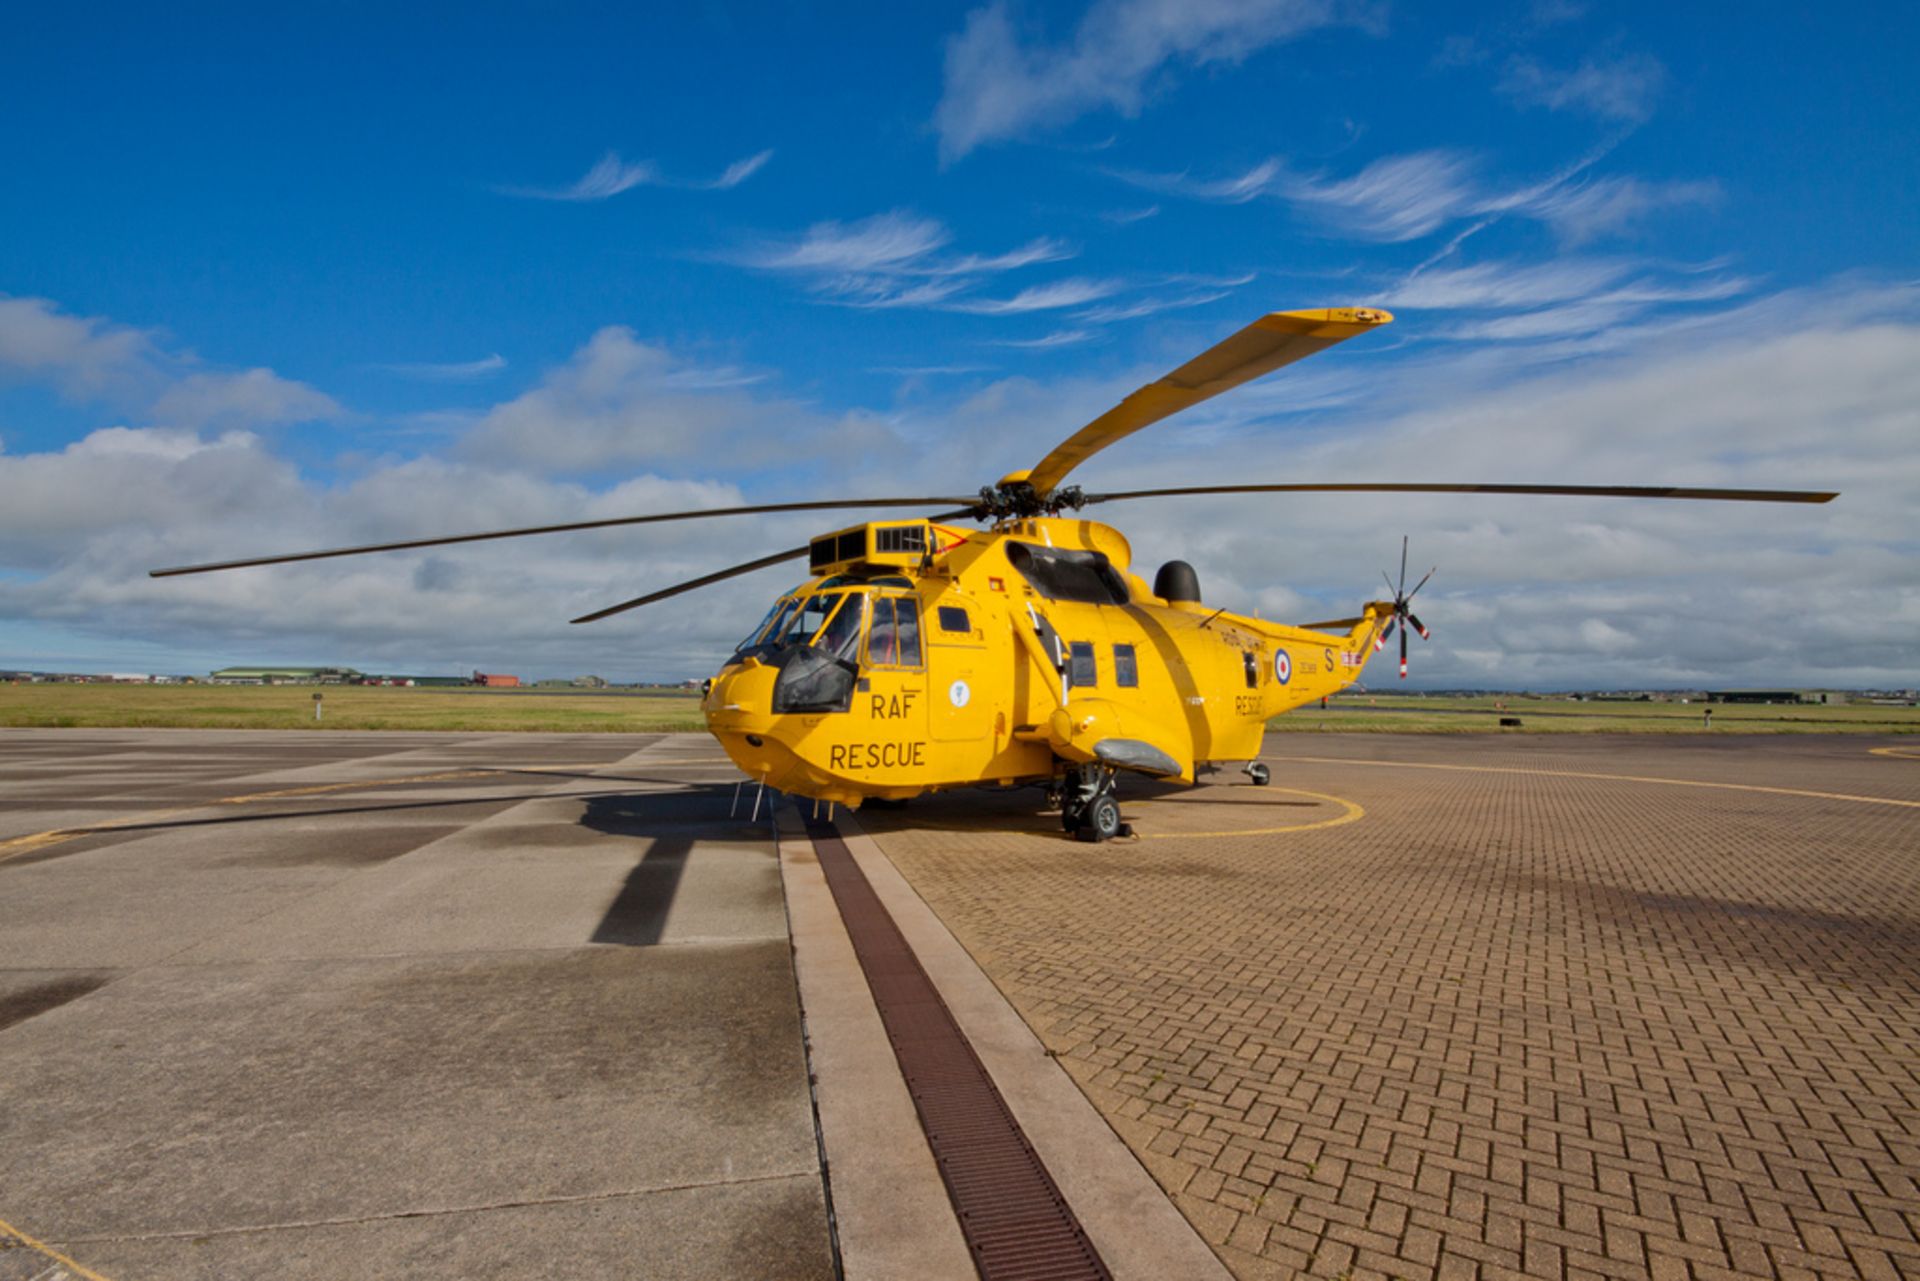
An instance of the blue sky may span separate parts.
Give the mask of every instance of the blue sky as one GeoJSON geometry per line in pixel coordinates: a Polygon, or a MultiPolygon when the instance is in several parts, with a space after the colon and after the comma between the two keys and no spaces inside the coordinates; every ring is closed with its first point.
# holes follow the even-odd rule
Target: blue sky
{"type": "Polygon", "coordinates": [[[1649,510],[1646,504],[1356,500],[1141,506],[1121,518],[1146,572],[1173,554],[1196,561],[1211,599],[1281,617],[1318,617],[1363,599],[1402,531],[1440,565],[1418,684],[1920,684],[1912,493],[1920,375],[1917,17],[1906,7],[1753,6],[1735,22],[1708,7],[1514,3],[1467,13],[1401,4],[1111,2],[1082,6],[916,6],[827,15],[729,5],[664,16],[618,9],[260,12],[249,8],[15,13],[0,63],[0,665],[192,669],[243,659],[662,678],[704,674],[784,582],[779,570],[595,629],[565,627],[572,613],[817,533],[820,521],[734,522],[153,584],[148,565],[393,536],[779,497],[972,489],[1024,464],[1120,396],[1269,309],[1363,303],[1392,307],[1398,323],[1114,449],[1075,479],[1118,486],[1158,479],[1664,481],[1844,489],[1831,508],[1649,510]]]}

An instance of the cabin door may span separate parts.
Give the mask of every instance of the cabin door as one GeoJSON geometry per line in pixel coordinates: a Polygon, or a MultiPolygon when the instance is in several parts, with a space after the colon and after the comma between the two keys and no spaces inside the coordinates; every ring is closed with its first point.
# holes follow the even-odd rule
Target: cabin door
{"type": "Polygon", "coordinates": [[[986,618],[980,607],[964,598],[947,597],[952,603],[934,604],[925,622],[929,653],[929,727],[934,740],[986,742],[992,732],[996,686],[990,665],[991,653],[985,637],[986,618]]]}

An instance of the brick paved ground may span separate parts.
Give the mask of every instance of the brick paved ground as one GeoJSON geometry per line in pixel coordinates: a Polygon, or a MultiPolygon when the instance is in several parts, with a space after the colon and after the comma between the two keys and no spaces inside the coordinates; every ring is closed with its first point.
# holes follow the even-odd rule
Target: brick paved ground
{"type": "Polygon", "coordinates": [[[1920,760],[1870,756],[1865,739],[1442,738],[1297,735],[1269,740],[1275,787],[1182,792],[1127,806],[1145,839],[1095,849],[1038,826],[1033,795],[941,797],[861,817],[1239,1276],[1920,1277],[1920,806],[1590,777],[1611,774],[1920,801],[1920,760]],[[1359,804],[1365,816],[1343,825],[1235,838],[1177,834],[1307,825],[1348,812],[1330,796],[1359,804]]]}

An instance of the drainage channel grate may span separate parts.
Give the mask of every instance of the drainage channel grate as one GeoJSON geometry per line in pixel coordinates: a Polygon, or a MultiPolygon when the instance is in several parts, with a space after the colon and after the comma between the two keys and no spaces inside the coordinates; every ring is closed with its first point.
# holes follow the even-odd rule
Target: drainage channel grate
{"type": "Polygon", "coordinates": [[[1011,1114],[987,1072],[833,825],[808,819],[807,829],[863,970],[977,1268],[986,1281],[1110,1281],[1110,1273],[1011,1114]]]}

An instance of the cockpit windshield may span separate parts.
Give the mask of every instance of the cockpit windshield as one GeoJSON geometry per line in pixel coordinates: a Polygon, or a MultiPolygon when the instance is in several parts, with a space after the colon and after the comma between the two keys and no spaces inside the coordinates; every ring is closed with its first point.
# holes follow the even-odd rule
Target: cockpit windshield
{"type": "Polygon", "coordinates": [[[803,587],[777,601],[762,621],[736,648],[735,657],[742,657],[751,652],[766,653],[810,644],[850,663],[856,661],[866,619],[868,593],[862,588],[847,589],[843,580],[828,580],[834,590],[816,590],[810,595],[801,595],[803,587]]]}

